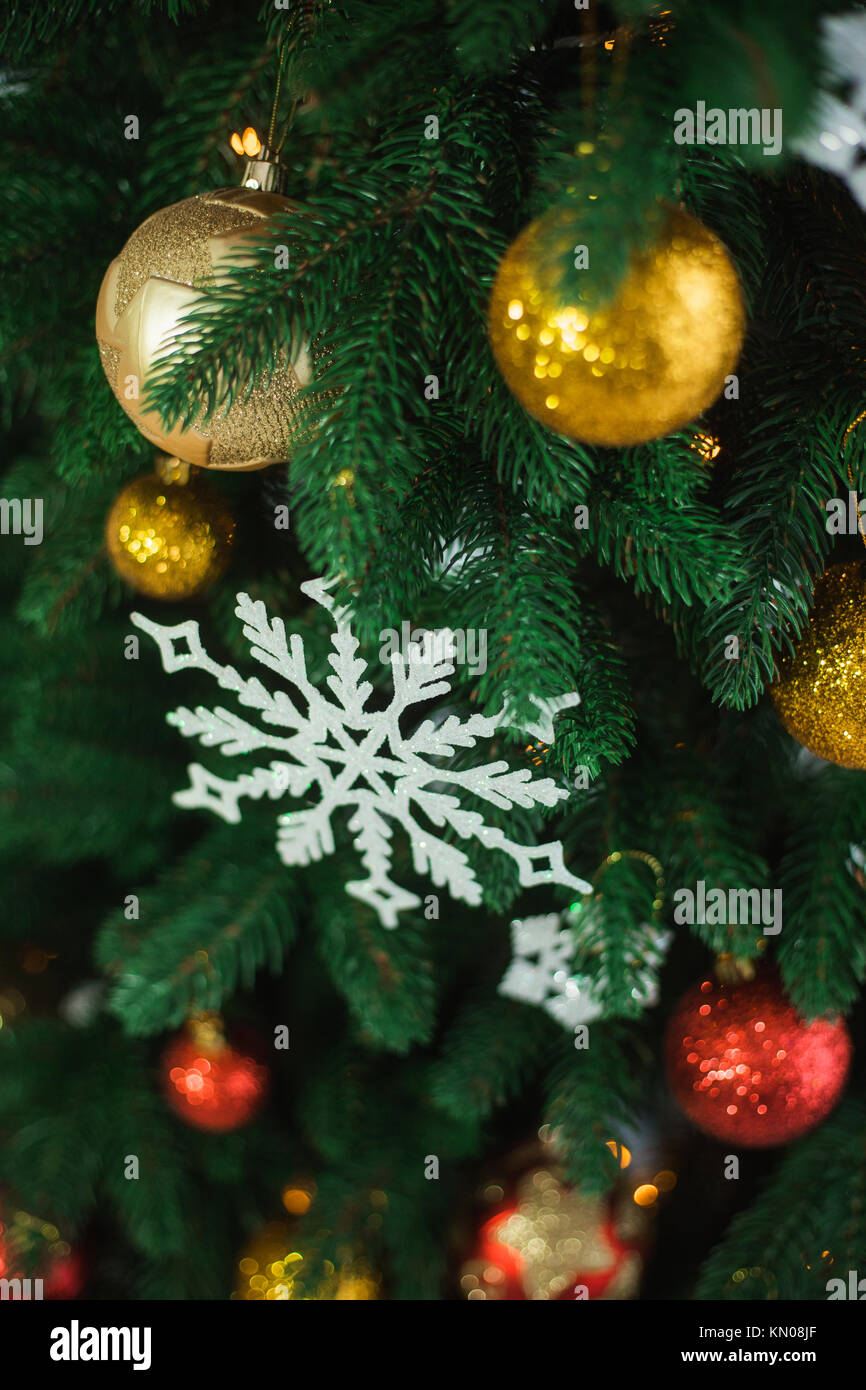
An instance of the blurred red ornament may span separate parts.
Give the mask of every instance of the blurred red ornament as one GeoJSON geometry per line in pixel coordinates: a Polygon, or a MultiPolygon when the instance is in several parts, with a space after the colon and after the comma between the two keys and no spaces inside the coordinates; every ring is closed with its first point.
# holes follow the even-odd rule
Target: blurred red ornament
{"type": "Polygon", "coordinates": [[[44,1298],[67,1300],[77,1298],[81,1292],[84,1284],[84,1262],[79,1250],[71,1249],[68,1254],[55,1257],[46,1268],[44,1279],[44,1298]]]}
{"type": "Polygon", "coordinates": [[[269,1071],[260,1058],[260,1049],[245,1040],[236,1047],[228,1043],[223,1034],[221,1022],[212,1015],[191,1020],[184,1032],[171,1041],[163,1054],[164,1088],[170,1106],[187,1123],[201,1129],[216,1131],[234,1130],[250,1122],[264,1104],[269,1088],[269,1071]]]}
{"type": "Polygon", "coordinates": [[[461,1285],[465,1298],[508,1301],[593,1299],[624,1300],[636,1296],[642,1268],[642,1236],[647,1226],[644,1214],[626,1200],[585,1195],[575,1188],[564,1185],[549,1167],[540,1167],[527,1172],[519,1181],[514,1196],[482,1225],[477,1251],[461,1270],[461,1285]]]}
{"type": "MultiPolygon", "coordinates": [[[[56,1227],[23,1211],[16,1211],[10,1218],[0,1217],[0,1279],[22,1281],[17,1296],[29,1300],[47,1299],[70,1300],[78,1297],[84,1287],[85,1267],[81,1254],[62,1239],[56,1227]]],[[[10,1292],[10,1297],[15,1298],[17,1293],[10,1292]]]]}
{"type": "Polygon", "coordinates": [[[776,969],[767,966],[751,981],[725,985],[709,974],[688,989],[679,1002],[667,1027],[665,1046],[667,1077],[675,1098],[693,1123],[711,1136],[747,1147],[763,1147],[789,1142],[818,1125],[836,1105],[846,1081],[853,1046],[844,1020],[821,1018],[808,1022],[784,996],[776,969]]]}

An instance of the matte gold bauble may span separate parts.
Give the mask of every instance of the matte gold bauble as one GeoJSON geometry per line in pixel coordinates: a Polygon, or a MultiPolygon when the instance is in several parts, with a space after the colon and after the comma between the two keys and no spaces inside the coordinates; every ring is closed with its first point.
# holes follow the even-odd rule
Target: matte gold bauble
{"type": "Polygon", "coordinates": [[[633,256],[617,296],[597,306],[567,301],[557,289],[558,267],[581,241],[579,215],[569,208],[556,207],[526,228],[506,252],[494,281],[489,310],[489,333],[496,362],[513,394],[532,415],[556,432],[584,442],[606,446],[634,445],[661,436],[692,420],[716,399],[739,358],[744,332],[744,306],[738,274],[724,246],[707,228],[679,207],[661,208],[659,232],[648,249],[633,256]]]}
{"type": "Polygon", "coordinates": [[[156,412],[142,407],[149,372],[164,346],[213,277],[229,264],[238,265],[238,252],[256,243],[265,219],[294,206],[284,196],[256,188],[232,187],[185,199],[152,215],[135,231],[105,274],[96,307],[96,334],[106,376],[120,404],[144,436],[161,449],[196,466],[232,470],[257,469],[289,458],[289,443],[298,414],[297,393],[311,378],[310,356],[304,347],[272,373],[270,379],[214,413],[208,421],[166,430],[156,412]]]}
{"type": "Polygon", "coordinates": [[[136,478],[121,491],[106,519],[106,542],[116,573],[139,592],[151,598],[171,601],[194,597],[218,580],[228,565],[235,533],[235,521],[221,494],[203,478],[193,477],[189,482],[169,481],[155,473],[136,478]]]}
{"type": "Polygon", "coordinates": [[[816,584],[809,625],[791,655],[780,658],[777,679],[771,689],[772,700],[788,732],[815,755],[847,768],[866,769],[866,568],[861,561],[831,566],[816,584]]]}

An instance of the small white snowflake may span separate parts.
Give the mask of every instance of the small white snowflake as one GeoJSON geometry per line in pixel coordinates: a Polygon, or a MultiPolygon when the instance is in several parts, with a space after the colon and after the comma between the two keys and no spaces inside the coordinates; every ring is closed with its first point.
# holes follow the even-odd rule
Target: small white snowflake
{"type": "Polygon", "coordinates": [[[861,208],[866,207],[866,15],[859,11],[848,15],[824,17],[821,24],[821,39],[826,75],[824,80],[837,90],[819,89],[808,131],[793,142],[794,151],[803,158],[843,179],[861,208]]]}
{"type": "Polygon", "coordinates": [[[846,869],[858,882],[862,882],[866,873],[866,852],[862,846],[851,843],[849,845],[849,857],[846,863],[846,869]]]}
{"type": "MultiPolygon", "coordinates": [[[[302,637],[287,636],[280,618],[269,619],[264,604],[239,593],[236,611],[254,659],[287,681],[301,695],[300,708],[284,690],[271,691],[256,677],[245,679],[232,667],[218,664],[202,648],[198,623],[192,620],[168,627],[133,612],[132,621],[157,641],[166,673],[194,668],[205,671],[244,706],[258,711],[263,729],[225,708],[176,709],[167,719],[186,735],[229,756],[268,750],[283,756],[227,781],[195,763],[189,766],[191,786],[172,798],[181,807],[210,809],[229,823],[241,821],[240,799],[306,797],[318,786],[318,803],[278,816],[277,851],[285,865],[305,865],[335,851],[332,816],[345,807],[351,812],[348,822],[367,877],[347,884],[347,891],[376,910],[385,926],[396,927],[399,913],[418,906],[421,898],[390,880],[394,823],[408,833],[414,869],[468,904],[479,905],[483,893],[466,854],[431,830],[449,828],[515,860],[523,888],[556,883],[587,893],[589,885],[566,869],[559,840],[527,848],[485,823],[481,813],[461,807],[460,793],[467,792],[501,808],[555,805],[569,794],[548,778],[533,780],[530,769],[510,770],[504,761],[462,770],[449,766],[456,748],[473,748],[479,738],[490,738],[498,728],[515,725],[507,699],[499,714],[461,719],[452,714],[435,723],[428,718],[404,735],[399,718],[413,706],[448,693],[454,669],[444,658],[425,663],[405,662],[398,653],[391,658],[393,698],[384,711],[365,708],[372,689],[344,608],[337,608],[328,592],[332,582],[317,580],[302,584],[302,591],[332,614],[333,625],[329,700],[308,680],[302,637]]],[[[539,717],[525,728],[544,742],[553,741],[553,715],[580,702],[576,691],[552,700],[533,700],[539,717]]]]}
{"type": "MultiPolygon", "coordinates": [[[[597,979],[574,971],[572,961],[580,943],[580,928],[576,932],[569,914],[552,913],[511,921],[513,958],[498,988],[500,995],[540,1006],[569,1030],[609,1014],[604,1001],[608,984],[603,971],[597,979]]],[[[671,940],[671,934],[642,923],[639,929],[641,951],[640,964],[632,994],[636,1006],[642,1008],[654,1005],[659,997],[657,973],[671,940]]]]}

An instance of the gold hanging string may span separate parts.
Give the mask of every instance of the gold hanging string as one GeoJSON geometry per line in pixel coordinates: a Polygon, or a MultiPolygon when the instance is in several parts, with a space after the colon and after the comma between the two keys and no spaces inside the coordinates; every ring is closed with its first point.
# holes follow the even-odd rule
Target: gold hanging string
{"type": "Polygon", "coordinates": [[[290,129],[292,125],[297,108],[301,99],[297,97],[293,100],[289,115],[285,123],[279,142],[276,147],[276,153],[280,154],[290,129]]]}
{"type": "Polygon", "coordinates": [[[597,31],[594,11],[588,9],[581,12],[581,74],[582,102],[588,138],[595,138],[599,135],[597,115],[598,79],[598,50],[601,43],[613,53],[610,78],[610,95],[613,103],[620,97],[625,82],[631,45],[632,33],[626,26],[618,26],[610,39],[603,39],[602,34],[597,31]]]}
{"type": "Polygon", "coordinates": [[[274,94],[266,144],[273,150],[275,141],[278,107],[286,56],[288,52],[288,46],[291,35],[291,20],[289,27],[280,42],[278,49],[278,60],[274,94]]]}
{"type": "Polygon", "coordinates": [[[277,118],[280,93],[287,59],[302,36],[298,30],[298,19],[299,11],[295,9],[289,19],[286,32],[280,42],[278,53],[278,67],[267,144],[278,156],[281,152],[288,134],[292,126],[297,109],[303,98],[295,97],[292,102],[288,116],[277,144],[276,139],[277,118]]]}
{"type": "Polygon", "coordinates": [[[582,102],[587,138],[591,137],[595,132],[597,77],[597,55],[596,50],[598,38],[594,10],[588,6],[581,14],[581,49],[580,62],[582,102]]]}
{"type": "Polygon", "coordinates": [[[663,909],[665,881],[663,866],[653,855],[643,851],[626,850],[613,852],[606,857],[593,876],[591,889],[581,900],[582,905],[588,903],[595,895],[597,884],[609,868],[625,859],[637,861],[646,865],[654,875],[655,883],[655,893],[652,905],[652,917],[655,922],[663,909]]]}
{"type": "Polygon", "coordinates": [[[613,100],[618,100],[624,85],[628,64],[630,49],[631,33],[625,26],[616,30],[612,41],[613,61],[611,79],[611,96],[613,100]]]}
{"type": "Polygon", "coordinates": [[[864,520],[860,513],[859,501],[853,475],[853,471],[850,459],[846,459],[847,447],[851,436],[856,427],[866,419],[866,411],[863,411],[849,424],[845,432],[842,443],[842,454],[847,466],[847,473],[850,489],[854,493],[857,510],[858,527],[865,546],[866,546],[866,529],[864,529],[864,520]]]}

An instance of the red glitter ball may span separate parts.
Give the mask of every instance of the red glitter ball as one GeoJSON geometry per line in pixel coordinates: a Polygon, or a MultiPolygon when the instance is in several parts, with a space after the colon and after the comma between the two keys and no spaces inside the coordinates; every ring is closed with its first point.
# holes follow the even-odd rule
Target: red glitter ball
{"type": "Polygon", "coordinates": [[[251,1121],[263,1104],[269,1089],[268,1068],[252,1054],[248,1046],[240,1050],[226,1043],[205,1048],[201,1041],[184,1033],[171,1040],[163,1056],[164,1089],[171,1108],[187,1123],[204,1130],[227,1131],[239,1128],[251,1121]]]}
{"type": "Polygon", "coordinates": [[[751,981],[730,987],[706,976],[689,988],[678,1003],[665,1034],[665,1061],[669,1084],[681,1108],[700,1129],[714,1137],[746,1147],[763,1147],[789,1142],[817,1126],[836,1105],[846,1081],[853,1047],[843,1019],[805,1020],[784,996],[776,969],[767,966],[751,981]]]}

